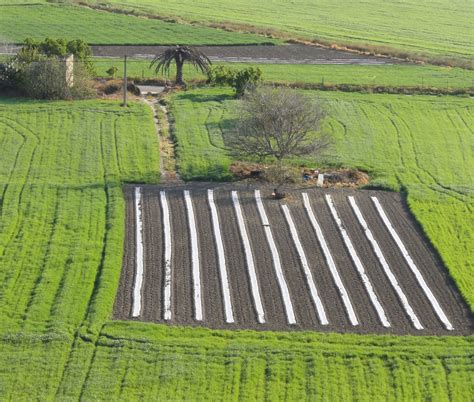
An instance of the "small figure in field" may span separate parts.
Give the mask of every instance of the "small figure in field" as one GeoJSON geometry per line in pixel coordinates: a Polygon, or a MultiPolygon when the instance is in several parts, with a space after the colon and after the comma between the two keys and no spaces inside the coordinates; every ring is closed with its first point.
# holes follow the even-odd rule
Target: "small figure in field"
{"type": "Polygon", "coordinates": [[[279,191],[275,188],[272,193],[272,197],[275,199],[280,199],[284,198],[284,193],[277,192],[279,191]]]}

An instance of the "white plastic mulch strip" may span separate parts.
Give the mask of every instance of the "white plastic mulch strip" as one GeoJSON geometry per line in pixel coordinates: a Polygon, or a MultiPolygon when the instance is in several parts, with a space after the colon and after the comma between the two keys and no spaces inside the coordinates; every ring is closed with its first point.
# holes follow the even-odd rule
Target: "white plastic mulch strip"
{"type": "Polygon", "coordinates": [[[257,315],[258,323],[265,323],[264,311],[259,288],[257,276],[251,247],[249,237],[246,228],[240,203],[238,196],[237,191],[231,191],[232,199],[237,218],[240,233],[244,248],[245,256],[251,287],[252,294],[257,315]]]}
{"type": "Polygon", "coordinates": [[[312,298],[316,308],[319,319],[322,325],[327,325],[329,324],[324,307],[320,298],[307,260],[306,255],[301,242],[295,225],[293,220],[289,209],[287,205],[281,205],[287,222],[289,226],[292,238],[297,250],[299,257],[306,279],[312,298]]]}
{"type": "Polygon", "coordinates": [[[290,324],[296,324],[296,319],[287,284],[283,272],[279,255],[272,233],[262,200],[261,199],[260,190],[255,190],[255,197],[257,206],[269,246],[272,254],[273,264],[282,296],[286,314],[288,323],[290,324]]]}
{"type": "Polygon", "coordinates": [[[208,192],[208,200],[211,212],[212,221],[215,241],[216,243],[218,258],[218,262],[221,279],[221,283],[224,302],[225,316],[226,323],[233,323],[234,321],[233,313],[232,309],[229,285],[227,272],[225,255],[223,242],[221,234],[218,214],[214,199],[213,190],[209,189],[208,192]]]}
{"type": "Polygon", "coordinates": [[[141,310],[141,293],[142,289],[144,268],[143,251],[143,232],[142,209],[142,204],[141,187],[135,187],[135,211],[136,223],[135,227],[136,243],[136,268],[133,292],[133,298],[132,317],[136,317],[140,316],[141,310]]]}
{"type": "MultiPolygon", "coordinates": [[[[326,199],[332,214],[334,220],[342,236],[343,240],[350,255],[363,282],[370,299],[378,315],[379,319],[384,327],[391,327],[391,325],[387,318],[384,310],[375,292],[371,282],[359,257],[347,232],[344,227],[331,198],[330,195],[326,195],[326,199]]],[[[317,233],[319,239],[321,235],[323,242],[319,241],[322,245],[324,241],[322,248],[329,266],[335,266],[332,256],[325,241],[321,230],[314,216],[307,194],[305,192],[303,195],[305,206],[311,221],[317,233]]]]}
{"type": "Polygon", "coordinates": [[[203,317],[202,306],[202,297],[201,284],[200,265],[199,248],[196,224],[192,200],[188,190],[184,190],[185,203],[186,205],[191,242],[191,249],[193,288],[195,319],[198,321],[202,321],[203,317]]]}
{"type": "Polygon", "coordinates": [[[160,198],[163,216],[164,247],[164,296],[163,294],[164,311],[163,316],[164,320],[171,320],[171,276],[172,278],[171,269],[172,245],[170,215],[168,204],[165,191],[160,191],[160,198]]]}
{"type": "Polygon", "coordinates": [[[407,314],[411,320],[415,328],[419,330],[424,329],[414,311],[409,303],[407,298],[385,258],[379,245],[368,226],[353,196],[349,196],[348,198],[354,212],[365,233],[367,238],[371,244],[373,249],[383,268],[392,286],[396,292],[407,314]]]}
{"type": "Polygon", "coordinates": [[[377,197],[371,196],[372,200],[378,212],[384,223],[401,252],[409,267],[415,276],[419,284],[426,295],[440,320],[448,330],[453,330],[454,328],[441,307],[438,301],[435,297],[425,281],[423,276],[414,262],[404,244],[392,225],[377,197]]]}
{"type": "Polygon", "coordinates": [[[322,248],[332,276],[341,297],[350,321],[353,326],[359,325],[359,323],[352,304],[347,291],[343,283],[333,259],[330,251],[321,229],[316,219],[309,203],[309,199],[306,193],[303,194],[304,204],[314,230],[315,230],[318,240],[322,248]]]}

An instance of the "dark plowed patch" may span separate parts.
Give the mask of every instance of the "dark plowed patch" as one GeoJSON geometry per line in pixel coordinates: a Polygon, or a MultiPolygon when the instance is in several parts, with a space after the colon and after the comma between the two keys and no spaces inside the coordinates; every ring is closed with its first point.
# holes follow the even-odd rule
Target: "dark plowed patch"
{"type": "MultiPolygon", "coordinates": [[[[271,200],[269,188],[262,188],[262,197],[294,309],[297,323],[289,326],[269,246],[254,197],[254,189],[237,185],[220,185],[200,183],[180,186],[142,186],[143,203],[144,277],[141,320],[179,325],[204,326],[212,328],[278,330],[305,330],[366,333],[432,335],[465,335],[473,333],[473,319],[436,252],[424,236],[399,194],[378,191],[330,190],[313,189],[292,191],[285,200],[271,200]],[[163,256],[164,248],[160,192],[165,190],[170,208],[173,249],[172,254],[172,320],[163,321],[163,256]],[[432,292],[454,327],[454,331],[448,331],[440,320],[379,215],[370,196],[377,197],[432,292]],[[200,252],[202,297],[204,319],[200,322],[195,320],[192,273],[191,241],[183,191],[190,190],[194,208],[200,252]],[[386,260],[424,328],[420,330],[415,329],[349,203],[348,197],[353,195],[386,260]],[[326,194],[331,195],[336,209],[363,264],[370,281],[391,325],[388,329],[382,325],[364,284],[354,264],[326,202],[326,194]],[[217,251],[207,194],[208,188],[213,188],[223,241],[231,299],[235,323],[226,324],[217,251]],[[262,325],[258,322],[244,250],[230,190],[237,190],[251,246],[266,321],[262,325]],[[303,204],[302,192],[308,192],[311,205],[354,309],[359,325],[352,325],[318,240],[303,204]],[[284,203],[288,205],[302,245],[320,298],[325,309],[329,325],[322,325],[310,292],[297,250],[281,207],[284,203]]],[[[126,223],[125,250],[122,273],[113,316],[118,319],[130,319],[136,270],[135,251],[136,220],[133,185],[124,188],[126,203],[126,223]]]]}
{"type": "MultiPolygon", "coordinates": [[[[399,63],[399,61],[393,59],[363,55],[351,52],[323,48],[315,46],[311,46],[292,44],[279,46],[267,45],[214,46],[199,46],[197,47],[213,61],[242,62],[285,64],[387,64],[399,63]]],[[[102,57],[123,57],[125,54],[129,56],[150,57],[161,53],[167,48],[166,46],[112,45],[103,45],[99,46],[92,46],[93,56],[102,57]]]]}

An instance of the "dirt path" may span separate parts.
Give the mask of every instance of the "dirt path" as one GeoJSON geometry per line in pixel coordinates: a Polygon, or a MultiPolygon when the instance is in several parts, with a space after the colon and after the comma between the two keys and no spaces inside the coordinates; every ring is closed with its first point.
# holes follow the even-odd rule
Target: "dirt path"
{"type": "Polygon", "coordinates": [[[159,104],[156,98],[151,99],[145,96],[141,100],[150,107],[152,111],[156,130],[159,141],[160,155],[160,182],[163,184],[182,184],[183,182],[180,178],[176,170],[174,144],[170,137],[170,126],[167,108],[163,105],[159,104]],[[161,119],[158,113],[156,107],[159,107],[162,113],[161,119]]]}

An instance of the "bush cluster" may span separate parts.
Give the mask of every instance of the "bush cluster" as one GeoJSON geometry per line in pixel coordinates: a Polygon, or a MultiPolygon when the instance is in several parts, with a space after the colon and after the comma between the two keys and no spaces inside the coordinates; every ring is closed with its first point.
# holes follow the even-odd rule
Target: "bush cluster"
{"type": "Polygon", "coordinates": [[[211,67],[208,71],[208,83],[214,85],[227,85],[234,88],[236,96],[239,97],[243,96],[247,90],[255,88],[262,78],[262,71],[257,67],[249,67],[239,70],[238,70],[222,65],[211,67]]]}
{"type": "Polygon", "coordinates": [[[91,85],[90,75],[94,72],[91,58],[92,54],[90,47],[81,40],[70,40],[47,38],[41,42],[27,37],[19,53],[0,64],[0,89],[10,89],[30,97],[40,99],[81,99],[93,97],[95,93],[91,85]],[[65,59],[71,53],[74,57],[73,75],[68,77],[65,59]]]}

